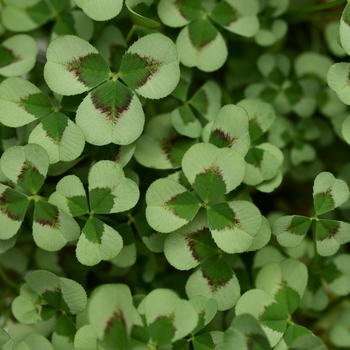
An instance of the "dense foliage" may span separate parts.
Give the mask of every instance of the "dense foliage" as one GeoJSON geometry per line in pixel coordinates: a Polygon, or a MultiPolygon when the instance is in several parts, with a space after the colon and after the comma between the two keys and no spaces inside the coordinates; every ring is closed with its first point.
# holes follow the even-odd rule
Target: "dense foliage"
{"type": "Polygon", "coordinates": [[[350,348],[350,201],[349,197],[350,89],[350,4],[343,0],[39,0],[0,0],[0,326],[0,347],[5,350],[158,350],[331,349],[350,348]]]}

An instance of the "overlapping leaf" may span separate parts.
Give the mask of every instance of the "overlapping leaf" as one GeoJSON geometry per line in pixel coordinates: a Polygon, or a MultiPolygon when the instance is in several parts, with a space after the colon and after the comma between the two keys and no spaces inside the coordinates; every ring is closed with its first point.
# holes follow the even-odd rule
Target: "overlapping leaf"
{"type": "Polygon", "coordinates": [[[240,296],[240,285],[234,271],[222,257],[217,256],[208,260],[188,278],[186,285],[186,291],[187,295],[190,299],[198,295],[203,296],[208,299],[212,298],[216,300],[218,306],[218,310],[228,310],[234,306],[240,296]]]}
{"type": "Polygon", "coordinates": [[[74,0],[77,6],[81,8],[89,17],[96,21],[106,21],[111,19],[117,16],[122,9],[123,1],[121,0],[114,1],[112,0],[74,0]]]}
{"type": "Polygon", "coordinates": [[[81,285],[73,280],[62,277],[59,277],[50,272],[42,270],[36,270],[28,275],[26,280],[31,289],[37,293],[53,307],[66,313],[75,315],[85,310],[87,298],[85,291],[81,285]]]}
{"type": "Polygon", "coordinates": [[[153,4],[153,0],[126,0],[125,4],[129,12],[130,17],[134,23],[138,25],[143,26],[150,28],[157,28],[160,24],[159,22],[149,17],[153,17],[152,15],[152,10],[151,5],[153,4]]]}
{"type": "Polygon", "coordinates": [[[0,74],[6,77],[19,76],[29,72],[34,66],[36,61],[36,56],[38,52],[38,46],[35,40],[31,36],[24,34],[18,34],[7,39],[1,43],[0,48],[0,74]]]}
{"type": "Polygon", "coordinates": [[[262,217],[258,208],[253,204],[247,201],[229,201],[231,202],[212,204],[208,207],[208,224],[212,234],[213,239],[220,249],[230,254],[243,252],[249,249],[253,241],[254,236],[258,233],[262,223],[262,217]]]}
{"type": "Polygon", "coordinates": [[[200,207],[200,203],[198,199],[184,187],[174,180],[167,178],[159,179],[152,183],[146,193],[146,200],[147,206],[146,211],[146,215],[149,225],[157,231],[166,233],[176,230],[190,222],[198,211],[200,207]]]}
{"type": "Polygon", "coordinates": [[[113,348],[117,347],[121,349],[128,347],[128,339],[131,333],[131,329],[133,321],[133,308],[131,292],[127,286],[122,284],[107,284],[97,287],[92,293],[88,308],[88,317],[91,325],[98,339],[99,339],[108,346],[113,348]]]}
{"type": "Polygon", "coordinates": [[[197,295],[190,299],[190,301],[195,308],[197,312],[199,317],[197,326],[196,327],[192,332],[194,334],[198,332],[206,326],[213,319],[217,312],[217,303],[215,299],[208,299],[203,296],[199,295],[197,295]]]}
{"type": "Polygon", "coordinates": [[[44,117],[51,113],[51,104],[47,97],[42,93],[40,89],[30,82],[20,77],[15,77],[4,80],[0,85],[0,107],[2,112],[0,120],[4,125],[12,127],[17,127],[25,125],[39,118],[44,117]]]}
{"type": "Polygon", "coordinates": [[[189,301],[180,299],[174,291],[167,289],[155,289],[144,298],[138,309],[138,311],[145,316],[150,335],[152,341],[160,345],[163,345],[171,343],[184,337],[194,330],[198,322],[198,315],[196,309],[189,301]]]}

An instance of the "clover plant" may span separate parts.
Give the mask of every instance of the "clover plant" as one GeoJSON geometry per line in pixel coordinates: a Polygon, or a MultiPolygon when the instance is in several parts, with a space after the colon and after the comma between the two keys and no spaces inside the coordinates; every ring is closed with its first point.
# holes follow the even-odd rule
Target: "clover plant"
{"type": "Polygon", "coordinates": [[[0,0],[0,300],[0,348],[6,350],[141,350],[350,349],[350,190],[350,118],[349,114],[350,96],[350,4],[345,0],[25,0],[0,0]]]}

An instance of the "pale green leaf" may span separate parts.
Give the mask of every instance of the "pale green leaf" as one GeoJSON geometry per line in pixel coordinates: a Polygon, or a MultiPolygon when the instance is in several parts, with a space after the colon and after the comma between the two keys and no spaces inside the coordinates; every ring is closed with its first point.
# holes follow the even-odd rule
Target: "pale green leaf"
{"type": "Polygon", "coordinates": [[[37,192],[43,184],[48,170],[49,162],[48,155],[44,148],[36,144],[28,144],[24,146],[15,146],[7,149],[2,155],[0,163],[1,169],[6,176],[12,181],[33,194],[37,192]]]}
{"type": "Polygon", "coordinates": [[[151,184],[146,193],[146,201],[147,205],[146,212],[146,217],[149,225],[157,231],[166,233],[176,230],[191,221],[200,208],[200,201],[184,187],[174,180],[167,178],[163,179],[159,179],[151,184]]]}
{"type": "Polygon", "coordinates": [[[285,308],[288,314],[292,314],[299,305],[307,285],[308,275],[307,267],[300,261],[293,259],[286,259],[279,263],[271,263],[264,266],[259,272],[256,278],[255,284],[257,288],[265,291],[273,297],[281,306],[285,308]]]}
{"type": "Polygon", "coordinates": [[[350,4],[349,6],[347,2],[344,8],[340,21],[339,31],[339,35],[340,43],[342,47],[349,56],[350,53],[350,44],[349,37],[348,37],[350,32],[349,28],[350,22],[350,4]]]}
{"type": "Polygon", "coordinates": [[[302,141],[298,141],[294,143],[292,148],[290,152],[290,160],[292,164],[292,165],[296,166],[304,162],[310,162],[316,159],[317,155],[315,148],[309,144],[302,141]]]}
{"type": "Polygon", "coordinates": [[[73,280],[66,278],[57,276],[49,271],[41,270],[36,270],[27,275],[26,280],[31,289],[41,296],[52,306],[55,308],[73,315],[84,311],[87,303],[87,298],[85,290],[80,284],[73,280]]]}
{"type": "Polygon", "coordinates": [[[215,242],[219,248],[226,252],[231,254],[244,252],[252,245],[254,236],[257,234],[262,224],[262,216],[258,208],[253,204],[247,201],[231,201],[226,203],[214,204],[210,205],[207,209],[208,215],[208,224],[215,242]]]}
{"type": "Polygon", "coordinates": [[[328,56],[319,54],[320,53],[313,52],[304,52],[298,56],[294,62],[295,70],[298,77],[302,77],[308,75],[314,76],[318,78],[323,82],[325,82],[327,77],[327,73],[330,68],[334,62],[328,56]]]}
{"type": "Polygon", "coordinates": [[[255,186],[255,188],[261,192],[267,193],[271,193],[272,192],[278,187],[281,185],[283,178],[282,172],[280,170],[276,173],[278,174],[273,178],[269,180],[264,181],[261,183],[255,186]]]}
{"type": "Polygon", "coordinates": [[[66,212],[52,204],[41,200],[35,202],[33,225],[32,227],[33,231],[33,238],[37,246],[48,251],[57,251],[64,247],[66,243],[78,239],[80,232],[80,228],[76,221],[66,212]]]}
{"type": "Polygon", "coordinates": [[[97,264],[102,260],[110,260],[117,256],[123,247],[123,240],[119,233],[111,227],[107,225],[97,218],[92,216],[88,220],[83,228],[82,233],[77,244],[76,255],[79,262],[87,266],[92,266],[97,264]]]}
{"type": "Polygon", "coordinates": [[[55,350],[61,350],[72,349],[73,346],[74,336],[77,330],[76,326],[72,319],[66,315],[62,314],[57,321],[51,337],[51,342],[55,350]]]}
{"type": "Polygon", "coordinates": [[[249,118],[249,130],[251,141],[255,141],[257,139],[269,129],[274,122],[276,117],[275,111],[272,106],[268,103],[258,99],[245,99],[240,101],[237,105],[245,109],[248,114],[249,118]]]}
{"type": "Polygon", "coordinates": [[[252,289],[245,293],[244,293],[237,303],[235,310],[237,316],[244,314],[250,314],[256,319],[261,326],[269,341],[271,347],[275,346],[282,337],[287,327],[287,313],[267,292],[257,289],[252,289]]]}
{"type": "Polygon", "coordinates": [[[186,25],[196,18],[200,16],[201,10],[201,0],[185,0],[180,3],[176,0],[160,0],[158,6],[158,14],[162,22],[166,25],[172,27],[181,27],[186,25]]]}
{"type": "Polygon", "coordinates": [[[171,113],[171,120],[173,126],[179,134],[192,138],[198,138],[201,134],[202,130],[202,126],[201,124],[192,111],[190,107],[186,104],[175,109],[171,113]]]}
{"type": "Polygon", "coordinates": [[[77,349],[87,349],[96,350],[97,348],[97,337],[91,324],[87,324],[78,329],[75,335],[74,340],[74,348],[77,349]]]}
{"type": "Polygon", "coordinates": [[[350,242],[350,224],[346,222],[333,220],[327,220],[321,219],[316,222],[316,248],[318,252],[321,256],[329,256],[335,254],[338,250],[341,245],[350,242]]]}
{"type": "Polygon", "coordinates": [[[193,331],[192,333],[194,334],[198,332],[211,322],[211,321],[215,316],[217,313],[218,306],[216,300],[211,298],[209,299],[201,295],[196,295],[198,296],[195,296],[189,300],[195,308],[199,316],[199,318],[197,326],[193,331]]]}
{"type": "Polygon", "coordinates": [[[190,183],[203,200],[207,202],[220,197],[225,194],[231,191],[241,184],[245,170],[243,157],[233,149],[223,148],[218,148],[212,144],[204,143],[198,143],[191,147],[185,154],[182,160],[182,165],[183,171],[190,183]]]}
{"type": "Polygon", "coordinates": [[[127,348],[127,342],[130,335],[133,322],[133,309],[132,296],[129,288],[123,284],[105,284],[96,288],[93,292],[91,296],[88,308],[88,315],[90,323],[98,339],[102,340],[109,346],[113,348],[127,348]]]}
{"type": "Polygon", "coordinates": [[[332,344],[339,348],[345,348],[350,346],[350,334],[349,330],[350,324],[350,312],[349,308],[345,308],[345,309],[339,311],[337,318],[334,323],[333,323],[329,332],[329,338],[332,344]]]}
{"type": "Polygon", "coordinates": [[[85,144],[84,136],[80,128],[65,115],[59,112],[54,112],[44,119],[30,134],[28,142],[37,144],[43,147],[48,153],[50,164],[56,163],[60,161],[68,162],[77,159],[83,151],[85,144]]]}
{"type": "Polygon", "coordinates": [[[12,349],[15,350],[39,350],[37,349],[44,350],[54,350],[54,349],[49,340],[42,335],[40,334],[33,333],[31,334],[26,335],[24,339],[15,345],[14,345],[12,349]]]}
{"type": "Polygon", "coordinates": [[[113,161],[103,160],[94,164],[90,170],[88,179],[89,185],[89,196],[90,208],[92,212],[102,214],[116,213],[128,210],[134,207],[138,201],[140,194],[137,184],[133,181],[125,177],[124,172],[121,166],[113,161]]]}
{"type": "MultiPolygon", "coordinates": [[[[338,57],[342,57],[346,56],[346,52],[345,51],[341,46],[339,42],[339,38],[340,24],[339,20],[335,20],[337,21],[332,21],[327,24],[324,29],[324,32],[325,40],[327,44],[328,48],[332,54],[338,57]]],[[[342,32],[345,33],[348,31],[347,24],[345,24],[345,21],[342,21],[342,32]]]]}
{"type": "Polygon", "coordinates": [[[347,116],[344,120],[341,127],[341,133],[343,137],[348,144],[350,144],[350,116],[347,116]]]}
{"type": "Polygon", "coordinates": [[[149,168],[164,169],[169,169],[181,167],[182,158],[185,153],[196,141],[196,140],[186,138],[186,137],[179,135],[173,127],[170,114],[161,114],[154,117],[149,120],[142,135],[137,141],[134,157],[142,165],[149,168]]]}
{"type": "Polygon", "coordinates": [[[249,349],[249,346],[255,346],[261,350],[270,350],[271,348],[266,336],[259,325],[254,317],[249,314],[242,314],[235,317],[232,322],[229,328],[225,331],[224,338],[224,349],[232,348],[249,349]]]}
{"type": "Polygon", "coordinates": [[[187,295],[190,299],[198,295],[203,296],[208,299],[212,298],[216,300],[220,311],[227,310],[234,306],[240,296],[240,286],[237,277],[232,269],[223,258],[217,257],[209,260],[202,265],[201,268],[194,272],[188,279],[185,287],[187,295]]]}
{"type": "Polygon", "coordinates": [[[135,90],[137,94],[147,98],[156,99],[162,98],[168,95],[174,90],[178,83],[180,78],[180,70],[178,60],[178,56],[175,44],[167,37],[159,33],[155,33],[143,37],[130,46],[123,57],[118,75],[129,87],[135,90]]]}
{"type": "Polygon", "coordinates": [[[208,20],[202,19],[197,19],[181,30],[177,38],[176,43],[181,63],[187,67],[196,67],[205,72],[211,72],[217,70],[222,67],[226,60],[228,55],[228,52],[225,41],[220,33],[208,20]]]}
{"type": "Polygon", "coordinates": [[[273,234],[277,236],[277,240],[282,246],[287,247],[295,247],[299,245],[307,233],[311,225],[311,221],[308,217],[296,215],[290,216],[284,216],[276,220],[273,224],[272,228],[273,234]]]}
{"type": "Polygon", "coordinates": [[[77,109],[76,122],[83,132],[87,142],[99,146],[105,145],[112,143],[123,145],[127,145],[135,141],[141,134],[144,126],[145,118],[141,103],[136,95],[127,87],[118,81],[112,80],[99,86],[87,95],[77,109]],[[129,125],[133,125],[132,129],[129,125]]]}
{"type": "Polygon", "coordinates": [[[68,175],[63,178],[58,182],[56,186],[56,191],[49,198],[49,202],[55,205],[73,216],[78,216],[83,215],[89,211],[85,190],[81,181],[77,176],[73,175],[68,175]]]}
{"type": "MultiPolygon", "coordinates": [[[[14,247],[17,241],[17,236],[15,235],[11,237],[11,238],[3,240],[4,239],[0,239],[0,254],[2,254],[4,253],[13,247],[14,247]]],[[[1,218],[0,220],[0,224],[3,228],[4,226],[1,221],[1,218]]],[[[1,217],[1,213],[0,215],[1,217]]]]}
{"type": "Polygon", "coordinates": [[[255,40],[258,45],[263,46],[270,46],[274,44],[283,38],[286,34],[288,30],[288,25],[286,21],[279,19],[275,19],[277,20],[273,20],[269,27],[265,27],[267,28],[260,27],[256,35],[255,36],[255,40]]]}
{"type": "Polygon", "coordinates": [[[350,63],[342,62],[340,63],[336,63],[332,65],[328,72],[327,77],[327,82],[330,88],[336,92],[339,99],[346,104],[350,106],[350,82],[348,78],[350,71],[350,63]]]}
{"type": "Polygon", "coordinates": [[[78,7],[79,7],[91,18],[96,21],[106,21],[111,19],[117,16],[122,9],[123,1],[121,0],[74,0],[78,7]]]}
{"type": "Polygon", "coordinates": [[[207,219],[205,211],[200,211],[188,224],[176,231],[171,233],[166,239],[164,245],[164,253],[166,258],[170,264],[179,270],[188,270],[197,266],[202,262],[219,252],[211,236],[211,234],[207,226],[207,219]]]}
{"type": "MultiPolygon", "coordinates": [[[[29,203],[29,198],[25,195],[7,186],[0,184],[0,227],[1,225],[0,238],[2,240],[8,240],[15,236],[19,229],[22,223],[26,213],[29,203]]],[[[11,241],[2,241],[0,250],[7,249],[17,241],[14,237],[11,241]]]]}
{"type": "Polygon", "coordinates": [[[257,15],[259,9],[259,5],[258,1],[254,0],[248,0],[243,2],[239,0],[225,0],[219,2],[213,10],[211,14],[212,19],[216,22],[222,26],[227,30],[236,34],[241,35],[245,37],[251,37],[255,35],[258,31],[259,27],[259,21],[257,15]]]}
{"type": "Polygon", "coordinates": [[[108,79],[111,73],[107,63],[101,54],[90,44],[86,41],[76,36],[70,35],[65,35],[57,38],[51,42],[47,49],[46,55],[47,59],[44,69],[44,78],[49,87],[55,92],[62,95],[74,95],[79,94],[97,86],[108,79]]]}
{"type": "Polygon", "coordinates": [[[60,18],[57,19],[52,29],[51,36],[51,41],[55,39],[56,37],[64,35],[76,35],[85,40],[88,41],[91,39],[94,31],[94,24],[90,17],[87,16],[83,11],[79,10],[69,10],[71,11],[62,14],[60,18]]]}
{"type": "MultiPolygon", "coordinates": [[[[33,37],[25,34],[18,34],[7,39],[1,43],[0,48],[1,51],[6,51],[6,53],[12,55],[13,59],[5,65],[0,64],[0,75],[7,76],[5,77],[19,76],[29,72],[34,66],[36,61],[36,56],[38,52],[38,45],[33,37]]],[[[4,52],[0,53],[4,55],[4,52]]]]}
{"type": "Polygon", "coordinates": [[[203,349],[207,350],[212,349],[224,349],[224,333],[220,331],[211,331],[208,333],[203,333],[199,335],[196,335],[192,341],[195,350],[199,350],[203,349]]]}
{"type": "Polygon", "coordinates": [[[252,251],[256,251],[261,249],[265,246],[267,245],[270,240],[271,236],[271,228],[268,220],[263,216],[262,217],[262,223],[260,228],[256,235],[254,237],[251,246],[246,250],[247,252],[252,251]]]}
{"type": "Polygon", "coordinates": [[[0,119],[1,123],[10,127],[17,127],[25,125],[39,118],[44,117],[51,113],[51,104],[47,97],[35,85],[24,79],[19,77],[5,79],[0,85],[0,108],[2,112],[0,119]]]}
{"type": "Polygon", "coordinates": [[[208,121],[213,120],[218,114],[221,107],[221,103],[222,93],[220,87],[216,82],[211,80],[207,80],[196,92],[191,98],[188,102],[192,106],[208,121]]]}
{"type": "Polygon", "coordinates": [[[209,141],[217,147],[229,147],[236,151],[243,156],[245,156],[249,149],[250,143],[250,137],[248,129],[249,123],[249,117],[243,106],[241,107],[234,105],[226,105],[222,107],[214,120],[209,141]]]}
{"type": "Polygon", "coordinates": [[[152,4],[154,0],[125,0],[125,4],[129,12],[130,17],[132,20],[134,24],[147,27],[150,28],[155,28],[159,26],[160,24],[159,22],[155,20],[150,18],[147,16],[147,12],[152,4]]]}
{"type": "Polygon", "coordinates": [[[320,215],[330,211],[344,203],[349,197],[349,187],[343,180],[337,179],[329,172],[321,172],[315,179],[313,189],[313,193],[314,205],[317,215],[320,215]]]}
{"type": "Polygon", "coordinates": [[[198,314],[193,304],[186,300],[180,299],[175,292],[169,289],[155,289],[147,295],[143,301],[142,300],[147,325],[150,332],[151,339],[161,345],[170,343],[180,339],[188,335],[196,326],[198,322],[198,314]]]}

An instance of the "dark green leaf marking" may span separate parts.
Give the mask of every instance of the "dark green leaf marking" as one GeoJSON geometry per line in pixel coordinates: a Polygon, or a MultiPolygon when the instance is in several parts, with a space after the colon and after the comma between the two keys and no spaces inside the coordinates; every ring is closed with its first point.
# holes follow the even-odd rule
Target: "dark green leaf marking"
{"type": "Polygon", "coordinates": [[[232,137],[227,133],[221,129],[219,128],[214,130],[213,130],[210,136],[210,138],[209,142],[220,148],[229,147],[230,147],[234,144],[237,139],[238,138],[232,137]]]}
{"type": "Polygon", "coordinates": [[[67,198],[68,202],[67,202],[69,209],[72,214],[72,216],[76,216],[83,215],[88,212],[88,206],[86,196],[73,196],[75,197],[71,197],[67,198]]]}
{"type": "Polygon", "coordinates": [[[100,53],[91,53],[87,55],[80,57],[77,59],[66,64],[68,71],[75,75],[79,81],[89,88],[92,88],[100,84],[108,79],[110,72],[109,66],[103,57],[100,53]]]}
{"type": "Polygon", "coordinates": [[[19,60],[19,57],[18,57],[9,49],[5,47],[0,45],[0,67],[3,67],[8,65],[19,60]]]}
{"type": "Polygon", "coordinates": [[[123,315],[121,311],[115,310],[111,318],[107,322],[104,331],[104,336],[103,338],[104,342],[113,348],[126,349],[128,348],[128,338],[126,330],[126,322],[123,315]]]}
{"type": "Polygon", "coordinates": [[[258,168],[260,168],[262,160],[263,160],[264,150],[263,150],[259,148],[251,148],[245,157],[246,162],[253,165],[258,168]]]}
{"type": "Polygon", "coordinates": [[[93,243],[101,244],[101,238],[103,234],[104,230],[104,225],[102,221],[93,217],[90,217],[90,218],[86,223],[84,228],[83,231],[87,240],[88,240],[93,243]]]}
{"type": "Polygon", "coordinates": [[[282,280],[280,284],[280,287],[278,291],[275,295],[274,297],[277,302],[283,307],[284,307],[287,313],[291,314],[295,311],[299,304],[301,299],[300,300],[300,295],[294,289],[287,285],[286,281],[282,280]]]}
{"type": "Polygon", "coordinates": [[[150,333],[152,339],[159,345],[171,344],[170,343],[174,336],[176,330],[173,324],[173,322],[172,317],[163,316],[159,316],[157,319],[148,326],[150,333]]]}
{"type": "Polygon", "coordinates": [[[183,17],[189,21],[191,21],[195,19],[200,15],[201,11],[201,1],[199,0],[175,0],[175,5],[178,9],[180,13],[183,17]]]}
{"type": "Polygon", "coordinates": [[[226,193],[226,185],[223,179],[221,171],[219,167],[214,166],[211,168],[207,169],[201,173],[197,175],[193,184],[193,187],[199,195],[204,201],[208,202],[214,199],[216,199],[222,196],[226,193]]]}
{"type": "Polygon", "coordinates": [[[27,97],[22,99],[19,103],[19,105],[23,107],[27,112],[33,115],[37,118],[41,118],[46,116],[52,112],[52,106],[47,96],[42,93],[38,93],[30,95],[27,97]]]}
{"type": "Polygon", "coordinates": [[[287,315],[284,309],[277,303],[273,303],[265,307],[265,309],[261,315],[259,315],[259,323],[265,325],[269,328],[280,333],[284,333],[285,330],[287,325],[287,315]]]}
{"type": "Polygon", "coordinates": [[[156,60],[151,57],[145,56],[140,56],[139,54],[126,52],[123,58],[120,68],[119,74],[121,78],[130,88],[135,89],[144,85],[153,75],[159,71],[163,64],[164,63],[156,60]]]}
{"type": "Polygon", "coordinates": [[[171,138],[165,139],[161,143],[161,147],[167,158],[172,163],[174,167],[180,167],[183,156],[188,149],[197,142],[197,140],[191,139],[181,135],[177,135],[171,138]]]}
{"type": "Polygon", "coordinates": [[[209,258],[218,253],[218,249],[214,241],[208,228],[203,228],[187,235],[186,236],[186,240],[187,244],[190,249],[192,255],[198,262],[202,262],[209,258]]]}
{"type": "Polygon", "coordinates": [[[16,221],[23,221],[26,212],[29,204],[29,201],[27,196],[8,187],[0,196],[0,211],[6,215],[9,219],[16,221]]]}
{"type": "Polygon", "coordinates": [[[34,217],[34,221],[38,223],[43,226],[47,226],[57,228],[58,226],[59,211],[57,207],[54,205],[50,203],[43,201],[37,201],[39,202],[35,202],[34,217]]]}
{"type": "Polygon", "coordinates": [[[92,211],[96,213],[105,214],[109,213],[112,208],[113,208],[114,202],[114,196],[110,193],[112,192],[110,188],[95,188],[89,191],[90,205],[91,211],[92,211]]]}
{"type": "Polygon", "coordinates": [[[197,120],[191,109],[188,105],[184,105],[177,108],[179,112],[184,125],[187,125],[197,120]]]}
{"type": "Polygon", "coordinates": [[[107,117],[107,119],[117,125],[118,120],[122,114],[129,110],[130,106],[133,96],[133,92],[128,88],[124,85],[117,81],[110,81],[100,86],[91,92],[91,97],[94,107],[107,117]]]}
{"type": "Polygon", "coordinates": [[[68,13],[64,13],[61,17],[57,19],[53,28],[52,31],[58,35],[75,35],[76,33],[74,26],[74,19],[72,15],[73,14],[66,12],[68,13]]]}
{"type": "Polygon", "coordinates": [[[174,196],[164,204],[164,207],[170,210],[177,216],[186,220],[190,221],[200,208],[200,203],[198,199],[189,192],[187,191],[182,193],[181,193],[174,196]]]}
{"type": "Polygon", "coordinates": [[[205,333],[198,336],[197,336],[193,339],[194,349],[200,349],[204,350],[215,349],[216,347],[215,343],[214,345],[213,339],[210,333],[205,333]]]}
{"type": "Polygon", "coordinates": [[[314,197],[314,206],[317,213],[324,213],[335,208],[335,203],[332,196],[332,192],[330,188],[327,191],[315,194],[314,197]]]}
{"type": "Polygon", "coordinates": [[[211,259],[204,264],[201,268],[203,276],[207,281],[213,293],[219,289],[223,287],[231,280],[234,275],[234,273],[232,269],[223,258],[217,257],[211,259]]]}
{"type": "Polygon", "coordinates": [[[311,220],[309,218],[301,216],[294,216],[291,221],[290,226],[286,229],[291,233],[297,235],[304,236],[307,232],[311,224],[311,220]]]}
{"type": "Polygon", "coordinates": [[[61,142],[62,137],[65,130],[68,125],[68,117],[63,114],[59,112],[58,113],[54,112],[46,118],[41,122],[42,128],[45,130],[48,137],[53,140],[53,142],[58,146],[61,142]]]}
{"type": "Polygon", "coordinates": [[[335,220],[323,220],[323,219],[316,222],[316,240],[319,241],[323,241],[323,240],[332,238],[338,231],[340,227],[340,222],[339,222],[335,220]]]}
{"type": "Polygon", "coordinates": [[[208,223],[211,230],[223,231],[226,229],[232,229],[235,225],[239,225],[239,220],[237,220],[235,214],[232,210],[227,203],[219,203],[210,205],[207,209],[208,219],[208,223]]]}
{"type": "Polygon", "coordinates": [[[55,326],[54,331],[55,333],[64,337],[68,339],[70,343],[73,343],[75,334],[77,329],[73,321],[66,315],[61,315],[58,320],[55,326]]]}
{"type": "Polygon", "coordinates": [[[35,166],[35,165],[30,162],[31,161],[26,160],[24,163],[18,176],[17,184],[31,193],[34,194],[38,191],[43,184],[45,180],[45,176],[41,174],[35,166]]]}
{"type": "Polygon", "coordinates": [[[344,9],[343,13],[342,14],[342,18],[345,23],[350,26],[350,6],[347,4],[344,9]]]}
{"type": "Polygon", "coordinates": [[[237,10],[233,8],[230,4],[225,1],[220,1],[215,7],[212,12],[211,15],[212,19],[220,25],[226,27],[238,20],[239,16],[237,10]]]}
{"type": "Polygon", "coordinates": [[[263,135],[263,131],[261,127],[258,122],[257,118],[255,117],[249,120],[249,132],[251,140],[251,142],[256,140],[263,135]]]}
{"type": "Polygon", "coordinates": [[[55,308],[62,311],[69,313],[70,313],[70,311],[67,305],[62,296],[61,290],[58,288],[56,288],[52,290],[46,290],[43,294],[42,292],[42,297],[51,305],[55,308]]]}
{"type": "Polygon", "coordinates": [[[276,67],[275,67],[268,76],[268,79],[275,84],[279,86],[281,86],[284,82],[286,79],[286,77],[282,71],[276,67]]]}
{"type": "Polygon", "coordinates": [[[265,101],[271,103],[273,103],[276,98],[278,94],[278,90],[275,89],[271,87],[268,86],[263,89],[263,90],[260,94],[261,98],[265,101]]]}
{"type": "Polygon", "coordinates": [[[207,113],[209,105],[209,99],[207,93],[203,90],[205,89],[199,89],[193,96],[189,102],[200,114],[204,115],[207,113]]]}
{"type": "Polygon", "coordinates": [[[207,20],[203,19],[198,19],[188,25],[189,37],[194,47],[198,50],[200,50],[210,43],[215,39],[218,34],[218,30],[207,20]]]}
{"type": "MultiPolygon", "coordinates": [[[[44,1],[40,1],[32,7],[26,8],[25,12],[31,20],[37,24],[37,28],[43,24],[49,20],[53,15],[53,14],[50,9],[48,3],[44,1]]],[[[51,0],[50,3],[52,2],[51,0]]]]}
{"type": "Polygon", "coordinates": [[[316,294],[316,293],[319,289],[323,288],[321,281],[318,275],[313,272],[309,270],[309,274],[307,288],[312,294],[316,294]]]}
{"type": "Polygon", "coordinates": [[[322,270],[322,276],[328,284],[330,284],[334,281],[341,277],[343,274],[339,270],[337,266],[334,262],[332,262],[323,267],[322,270]]]}

